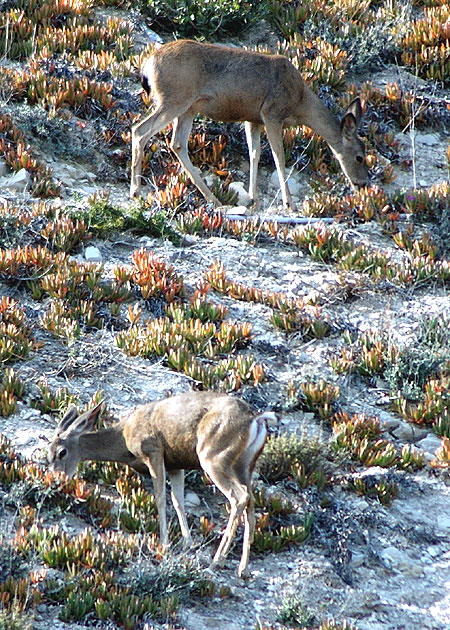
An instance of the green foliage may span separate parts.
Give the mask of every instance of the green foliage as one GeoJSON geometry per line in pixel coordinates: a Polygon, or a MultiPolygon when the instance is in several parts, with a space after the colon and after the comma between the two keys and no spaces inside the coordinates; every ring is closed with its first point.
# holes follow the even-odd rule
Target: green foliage
{"type": "Polygon", "coordinates": [[[78,396],[77,396],[69,392],[68,388],[64,387],[60,387],[55,390],[52,390],[45,381],[40,381],[36,384],[39,391],[36,398],[33,399],[30,406],[40,410],[43,413],[58,413],[68,408],[72,404],[79,403],[78,396]]]}
{"type": "Polygon", "coordinates": [[[317,439],[310,439],[293,434],[284,433],[278,436],[271,437],[267,442],[263,452],[258,461],[260,474],[272,484],[287,477],[294,477],[302,488],[323,479],[323,468],[328,448],[317,439]],[[299,481],[303,478],[303,482],[299,481]]]}
{"type": "Polygon", "coordinates": [[[306,410],[313,412],[322,419],[329,420],[333,417],[340,394],[340,387],[321,379],[317,381],[308,381],[301,383],[299,388],[292,380],[288,385],[288,406],[298,406],[306,410]]]}
{"type": "Polygon", "coordinates": [[[417,345],[413,345],[405,347],[400,351],[396,361],[386,370],[385,375],[390,387],[391,391],[400,393],[409,400],[421,400],[423,397],[423,388],[430,377],[436,374],[442,361],[436,355],[430,354],[430,350],[423,346],[417,345]]]}
{"type": "Polygon", "coordinates": [[[328,619],[330,620],[323,621],[320,625],[317,630],[356,630],[355,626],[346,620],[341,621],[343,622],[338,622],[333,619],[328,619]]]}
{"type": "Polygon", "coordinates": [[[140,595],[150,595],[154,598],[170,597],[175,595],[181,600],[189,601],[192,596],[213,596],[218,591],[215,583],[203,573],[194,561],[188,558],[175,558],[167,555],[157,567],[143,568],[134,566],[125,572],[121,580],[128,585],[133,593],[140,595]]]}
{"type": "Polygon", "coordinates": [[[332,358],[330,362],[334,370],[339,373],[352,373],[357,372],[365,377],[372,377],[378,374],[383,374],[389,367],[395,363],[397,355],[397,348],[387,337],[385,333],[372,330],[368,330],[358,335],[356,339],[347,331],[344,335],[344,340],[346,345],[341,348],[340,356],[332,358]]]}
{"type": "Polygon", "coordinates": [[[5,580],[10,577],[16,579],[22,576],[23,570],[23,559],[14,547],[2,536],[0,538],[0,575],[2,580],[5,580]]]}
{"type": "Polygon", "coordinates": [[[13,607],[10,610],[0,609],[0,630],[32,630],[33,626],[33,616],[26,612],[21,611],[19,607],[13,607]]]}
{"type": "Polygon", "coordinates": [[[358,495],[376,498],[382,505],[389,505],[398,494],[399,489],[398,484],[383,478],[381,479],[375,479],[371,477],[357,477],[349,482],[349,488],[356,492],[358,495]]]}
{"type": "Polygon", "coordinates": [[[424,387],[431,377],[436,376],[440,373],[450,369],[450,318],[446,315],[437,316],[426,316],[421,323],[413,341],[400,348],[396,359],[386,371],[385,375],[392,392],[397,392],[407,399],[412,400],[423,400],[424,387]]]}
{"type": "Polygon", "coordinates": [[[314,622],[314,616],[304,605],[300,597],[296,595],[288,596],[283,600],[277,615],[278,621],[292,628],[310,628],[314,622]]]}
{"type": "Polygon", "coordinates": [[[172,33],[178,37],[192,37],[212,39],[228,35],[236,35],[255,22],[259,15],[259,7],[261,3],[256,0],[245,1],[240,0],[140,0],[140,7],[143,13],[149,17],[151,24],[159,29],[172,33]]]}
{"type": "Polygon", "coordinates": [[[399,3],[389,3],[389,8],[374,6],[380,4],[369,1],[356,2],[352,0],[345,0],[338,3],[320,2],[307,3],[289,0],[267,0],[267,19],[283,36],[293,48],[300,37],[308,41],[321,40],[341,49],[341,53],[346,51],[351,68],[359,72],[361,69],[380,68],[384,63],[395,60],[395,55],[400,49],[400,34],[406,31],[407,9],[399,3]]]}
{"type": "Polygon", "coordinates": [[[254,538],[253,548],[261,553],[268,552],[278,552],[284,549],[291,544],[301,544],[309,537],[313,522],[313,514],[306,514],[301,525],[282,525],[280,518],[275,518],[267,512],[257,519],[254,538]]]}
{"type": "Polygon", "coordinates": [[[88,208],[80,213],[93,234],[104,237],[115,231],[132,230],[139,233],[144,232],[148,235],[169,240],[178,245],[181,240],[180,236],[170,224],[169,218],[165,210],[152,208],[141,200],[134,204],[125,206],[119,206],[110,202],[109,195],[94,195],[88,199],[88,208]]]}

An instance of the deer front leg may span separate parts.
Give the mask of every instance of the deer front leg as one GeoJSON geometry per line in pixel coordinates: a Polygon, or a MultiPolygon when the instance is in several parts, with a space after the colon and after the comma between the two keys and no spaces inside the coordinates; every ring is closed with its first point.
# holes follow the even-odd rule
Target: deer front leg
{"type": "Polygon", "coordinates": [[[167,528],[166,509],[166,495],[165,468],[162,453],[156,452],[149,456],[143,457],[143,460],[147,467],[152,478],[155,500],[159,518],[159,531],[160,543],[163,548],[167,548],[169,544],[167,528]]]}
{"type": "Polygon", "coordinates": [[[171,484],[171,499],[177,514],[183,539],[183,545],[185,549],[191,548],[192,543],[191,536],[185,512],[184,497],[184,470],[169,471],[168,473],[171,484]]]}

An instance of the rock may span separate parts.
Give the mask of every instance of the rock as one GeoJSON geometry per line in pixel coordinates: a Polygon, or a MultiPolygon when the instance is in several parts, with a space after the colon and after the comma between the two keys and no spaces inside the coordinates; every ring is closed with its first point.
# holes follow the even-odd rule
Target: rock
{"type": "Polygon", "coordinates": [[[232,216],[245,216],[248,214],[248,210],[245,206],[241,205],[237,206],[234,206],[227,209],[226,213],[227,217],[232,216]]]}
{"type": "Polygon", "coordinates": [[[102,260],[102,256],[100,251],[97,247],[93,246],[88,246],[85,250],[85,258],[87,262],[101,262],[102,260]]]}
{"type": "Polygon", "coordinates": [[[425,458],[428,460],[434,459],[436,450],[441,447],[441,439],[437,435],[433,434],[428,434],[424,439],[420,440],[417,444],[418,447],[424,451],[425,458]]]}
{"type": "Polygon", "coordinates": [[[77,188],[78,192],[82,193],[88,196],[94,194],[98,192],[98,188],[94,186],[82,185],[80,184],[77,188]]]}
{"type": "Polygon", "coordinates": [[[4,188],[21,192],[25,191],[31,184],[31,179],[30,175],[26,169],[23,168],[18,171],[6,181],[3,185],[4,188]]]}
{"type": "Polygon", "coordinates": [[[158,47],[163,43],[163,39],[154,31],[146,26],[144,22],[142,22],[141,24],[140,22],[140,27],[145,34],[146,38],[150,41],[155,42],[156,46],[154,47],[158,47]]]}
{"type": "Polygon", "coordinates": [[[411,576],[420,576],[423,572],[423,568],[420,564],[413,561],[405,551],[394,546],[389,546],[382,552],[381,556],[389,567],[393,570],[401,572],[411,576]]]}
{"type": "Polygon", "coordinates": [[[295,179],[291,177],[288,180],[288,184],[290,192],[291,192],[292,196],[299,196],[301,190],[301,186],[299,182],[295,179]]]}
{"type": "MultiPolygon", "coordinates": [[[[288,186],[290,191],[292,195],[297,195],[300,190],[300,185],[297,180],[294,176],[290,176],[287,181],[288,186]]],[[[280,188],[280,185],[277,171],[275,170],[270,177],[269,181],[272,186],[278,189],[280,188]]]]}
{"type": "Polygon", "coordinates": [[[192,508],[197,507],[199,506],[201,502],[199,497],[196,493],[192,491],[188,491],[185,496],[185,504],[186,508],[192,508]]]}
{"type": "Polygon", "coordinates": [[[361,566],[364,564],[366,557],[367,556],[363,553],[359,552],[352,552],[351,558],[351,562],[352,568],[356,568],[361,566]]]}
{"type": "Polygon", "coordinates": [[[249,206],[252,201],[251,197],[245,189],[243,182],[235,181],[237,182],[231,182],[229,186],[229,190],[238,195],[238,201],[239,205],[244,206],[249,206]]]}
{"type": "Polygon", "coordinates": [[[77,168],[70,164],[64,164],[54,170],[54,172],[63,184],[70,187],[74,185],[74,184],[80,177],[80,173],[77,168]]]}
{"type": "Polygon", "coordinates": [[[399,420],[397,427],[391,430],[391,434],[396,438],[403,442],[415,443],[425,438],[427,434],[427,430],[425,430],[417,425],[399,420]]]}
{"type": "Polygon", "coordinates": [[[378,415],[379,415],[380,424],[382,425],[383,429],[387,431],[391,431],[397,427],[398,427],[401,421],[398,417],[394,416],[394,415],[384,411],[380,411],[378,415]]]}
{"type": "Polygon", "coordinates": [[[6,162],[2,159],[0,159],[0,177],[2,177],[6,175],[8,170],[6,162]]]}
{"type": "Polygon", "coordinates": [[[446,535],[444,536],[449,536],[450,532],[450,515],[448,514],[440,514],[437,518],[437,527],[441,534],[446,535]]]}
{"type": "Polygon", "coordinates": [[[430,133],[426,134],[417,134],[415,140],[416,138],[416,141],[427,146],[434,146],[438,144],[439,144],[439,138],[436,134],[430,133]]]}

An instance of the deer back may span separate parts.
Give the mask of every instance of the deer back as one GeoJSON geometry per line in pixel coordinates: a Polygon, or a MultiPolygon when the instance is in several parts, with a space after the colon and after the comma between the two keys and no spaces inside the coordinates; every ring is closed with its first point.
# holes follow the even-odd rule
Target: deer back
{"type": "Polygon", "coordinates": [[[179,40],[164,45],[144,64],[142,72],[142,81],[145,88],[150,88],[156,100],[182,104],[189,103],[193,111],[213,119],[225,122],[248,121],[258,124],[264,123],[259,112],[268,98],[284,109],[288,115],[301,97],[303,84],[300,74],[286,58],[278,55],[271,55],[215,44],[208,44],[187,40],[179,40]]]}
{"type": "Polygon", "coordinates": [[[186,469],[199,469],[200,465],[198,454],[205,449],[222,451],[230,445],[235,449],[237,440],[241,442],[243,449],[248,442],[251,424],[256,412],[250,405],[236,398],[211,392],[194,392],[176,396],[138,407],[128,417],[124,424],[123,432],[127,448],[137,457],[147,456],[156,451],[163,452],[167,470],[186,469]]]}

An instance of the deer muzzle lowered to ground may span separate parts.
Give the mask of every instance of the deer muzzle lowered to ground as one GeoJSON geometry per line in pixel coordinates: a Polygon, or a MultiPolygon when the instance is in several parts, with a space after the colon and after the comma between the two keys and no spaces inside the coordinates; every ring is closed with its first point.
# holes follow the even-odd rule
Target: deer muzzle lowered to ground
{"type": "Polygon", "coordinates": [[[247,403],[233,396],[211,392],[192,392],[139,406],[117,424],[94,432],[94,426],[102,407],[102,403],[80,415],[75,407],[71,407],[60,422],[49,448],[49,462],[52,469],[73,476],[79,462],[88,460],[121,462],[152,478],[160,526],[160,541],[165,547],[168,543],[166,512],[166,471],[171,481],[171,498],[178,517],[185,546],[191,546],[191,538],[184,508],[184,469],[203,469],[228,500],[231,507],[229,519],[211,566],[222,565],[242,516],[244,520],[244,540],[238,575],[247,575],[250,544],[253,539],[255,523],[254,502],[251,480],[256,461],[263,449],[267,435],[266,420],[274,418],[271,412],[258,413],[247,403]]]}
{"type": "Polygon", "coordinates": [[[171,147],[185,171],[206,200],[216,206],[221,205],[192,164],[188,152],[188,141],[195,115],[200,114],[216,121],[229,122],[244,121],[250,161],[249,178],[249,196],[258,205],[257,174],[261,149],[260,142],[261,131],[265,128],[278,175],[284,209],[293,209],[293,204],[286,177],[282,131],[285,126],[306,125],[322,136],[329,145],[353,187],[365,185],[368,173],[363,142],[358,138],[357,131],[362,115],[362,106],[359,98],[354,99],[347,108],[341,121],[337,120],[321,100],[304,82],[300,73],[285,56],[258,53],[247,50],[186,40],[179,40],[162,45],[144,63],[142,69],[142,83],[146,92],[151,92],[155,106],[153,113],[143,118],[132,128],[132,155],[130,197],[140,195],[143,154],[148,140],[173,122],[171,147]]]}

